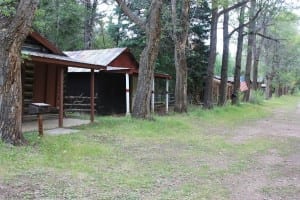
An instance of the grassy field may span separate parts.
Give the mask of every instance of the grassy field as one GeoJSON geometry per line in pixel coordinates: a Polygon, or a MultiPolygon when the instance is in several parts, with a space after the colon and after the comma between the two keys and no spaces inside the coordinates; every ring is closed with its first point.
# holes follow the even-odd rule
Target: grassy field
{"type": "Polygon", "coordinates": [[[85,199],[204,199],[228,199],[230,194],[223,180],[226,176],[238,174],[256,165],[255,155],[265,153],[270,149],[276,149],[282,153],[290,151],[291,143],[285,140],[262,138],[250,139],[243,143],[235,143],[229,140],[232,135],[231,131],[241,124],[271,115],[272,110],[280,108],[293,109],[300,97],[283,97],[266,102],[260,105],[243,104],[239,106],[229,106],[208,111],[204,111],[197,107],[191,107],[189,113],[180,115],[172,113],[167,116],[155,116],[153,121],[136,120],[129,117],[98,117],[95,124],[79,127],[80,133],[68,135],[38,137],[36,133],[24,133],[29,142],[29,146],[14,147],[0,142],[0,196],[12,199],[85,199]]]}

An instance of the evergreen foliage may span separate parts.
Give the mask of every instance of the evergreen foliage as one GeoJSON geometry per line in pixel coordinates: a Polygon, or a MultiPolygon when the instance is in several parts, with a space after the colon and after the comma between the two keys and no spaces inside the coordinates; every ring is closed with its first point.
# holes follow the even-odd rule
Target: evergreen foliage
{"type": "Polygon", "coordinates": [[[205,42],[208,38],[210,27],[210,9],[207,1],[203,1],[200,3],[193,2],[190,17],[190,45],[187,58],[188,64],[188,93],[190,98],[192,102],[196,103],[201,101],[200,96],[203,96],[204,84],[204,76],[205,78],[207,68],[209,47],[205,42]]]}
{"type": "Polygon", "coordinates": [[[40,2],[35,18],[33,27],[48,39],[57,45],[60,49],[65,50],[75,50],[83,48],[83,39],[84,21],[85,7],[76,0],[66,0],[62,1],[58,0],[51,1],[45,0],[40,0],[40,2]]]}

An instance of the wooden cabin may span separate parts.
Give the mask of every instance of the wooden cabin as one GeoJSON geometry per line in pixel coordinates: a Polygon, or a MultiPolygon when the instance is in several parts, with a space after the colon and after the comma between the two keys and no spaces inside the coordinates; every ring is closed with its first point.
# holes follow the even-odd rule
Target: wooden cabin
{"type": "MultiPolygon", "coordinates": [[[[221,81],[221,78],[219,76],[215,76],[213,79],[213,102],[216,103],[218,102],[218,99],[220,95],[219,90],[220,85],[221,81]]],[[[227,101],[231,99],[231,96],[233,92],[233,78],[228,78],[227,85],[227,101]]]]}
{"type": "Polygon", "coordinates": [[[84,61],[80,61],[70,58],[45,38],[36,32],[32,32],[27,37],[22,47],[22,54],[24,58],[24,61],[22,65],[22,70],[21,77],[22,75],[23,107],[23,119],[29,116],[28,107],[31,103],[43,103],[50,104],[51,108],[50,111],[54,113],[59,113],[59,125],[62,126],[64,92],[64,79],[68,66],[84,68],[92,70],[99,69],[105,69],[105,67],[100,65],[88,63],[84,61]]]}
{"type": "MultiPolygon", "coordinates": [[[[110,49],[86,50],[78,51],[64,52],[69,56],[77,60],[87,61],[87,62],[96,64],[106,66],[106,70],[100,70],[95,73],[95,79],[96,107],[97,113],[102,114],[121,114],[125,113],[130,114],[132,103],[134,99],[134,95],[136,90],[138,74],[138,69],[139,65],[128,48],[112,48],[110,49]]],[[[69,102],[67,110],[72,111],[88,111],[85,107],[84,99],[89,95],[89,77],[90,71],[85,69],[69,68],[66,84],[67,88],[67,98],[75,100],[73,102],[69,102]]],[[[166,74],[160,74],[156,73],[154,78],[159,78],[166,79],[166,85],[171,77],[166,74]]],[[[152,107],[154,107],[154,100],[152,100],[152,107]]],[[[154,97],[154,91],[152,93],[154,97]]]]}

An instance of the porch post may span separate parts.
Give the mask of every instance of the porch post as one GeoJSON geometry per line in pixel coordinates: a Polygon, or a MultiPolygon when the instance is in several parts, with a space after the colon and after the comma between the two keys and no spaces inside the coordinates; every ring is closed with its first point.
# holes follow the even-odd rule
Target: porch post
{"type": "Polygon", "coordinates": [[[169,81],[170,80],[166,79],[166,94],[165,99],[166,103],[165,101],[166,107],[166,113],[168,113],[169,107],[169,81]]]}
{"type": "Polygon", "coordinates": [[[155,89],[155,77],[153,76],[152,84],[152,88],[151,95],[152,93],[151,104],[151,110],[154,114],[155,108],[155,93],[154,95],[155,89]]]}
{"type": "Polygon", "coordinates": [[[65,68],[61,67],[59,69],[59,124],[58,124],[60,129],[61,128],[63,127],[63,119],[64,107],[63,109],[64,103],[64,93],[63,88],[64,90],[64,69],[65,68]]]}
{"type": "Polygon", "coordinates": [[[125,75],[126,87],[125,85],[126,89],[125,87],[126,91],[126,115],[130,115],[130,92],[129,79],[129,75],[127,72],[125,75]]]}
{"type": "Polygon", "coordinates": [[[91,69],[90,88],[90,107],[91,105],[90,111],[91,109],[90,116],[90,120],[93,124],[94,120],[94,110],[95,112],[94,107],[94,89],[95,91],[94,82],[95,78],[94,75],[95,77],[94,73],[94,69],[91,69]]]}

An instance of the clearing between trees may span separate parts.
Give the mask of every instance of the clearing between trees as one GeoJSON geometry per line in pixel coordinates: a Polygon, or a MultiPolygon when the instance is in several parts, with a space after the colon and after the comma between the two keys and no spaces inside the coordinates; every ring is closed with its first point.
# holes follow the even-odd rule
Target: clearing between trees
{"type": "Polygon", "coordinates": [[[195,107],[186,115],[173,114],[163,117],[155,117],[155,121],[146,121],[133,119],[129,117],[99,117],[95,124],[79,127],[81,132],[69,135],[37,137],[37,133],[30,133],[24,134],[29,142],[28,146],[16,147],[0,143],[0,199],[136,199],[258,199],[298,199],[300,194],[300,97],[283,97],[266,102],[262,105],[243,104],[239,106],[228,106],[224,108],[216,108],[211,111],[205,111],[195,107]]]}

